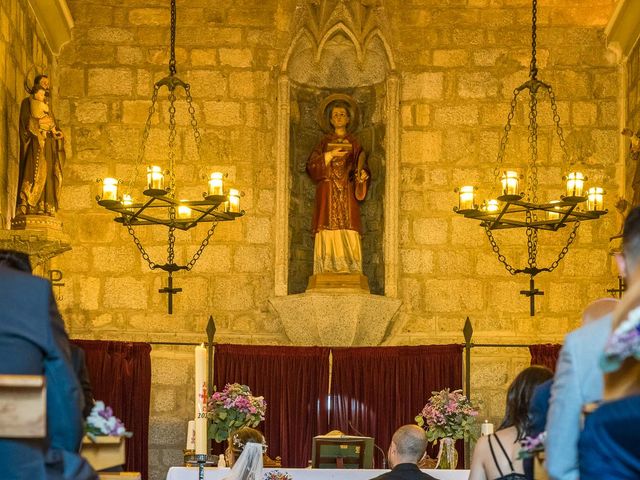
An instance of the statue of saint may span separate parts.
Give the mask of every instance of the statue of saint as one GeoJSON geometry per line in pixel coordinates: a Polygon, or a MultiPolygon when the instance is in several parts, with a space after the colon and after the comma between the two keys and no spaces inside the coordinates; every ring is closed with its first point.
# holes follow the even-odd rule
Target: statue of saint
{"type": "Polygon", "coordinates": [[[55,119],[48,103],[49,81],[47,75],[37,75],[34,80],[34,84],[30,91],[31,95],[23,100],[21,104],[19,122],[20,150],[20,158],[18,188],[16,207],[16,216],[33,214],[54,216],[59,204],[62,175],[62,165],[65,159],[64,142],[64,135],[56,126],[55,119]]]}
{"type": "Polygon", "coordinates": [[[357,106],[354,100],[347,95],[335,94],[324,100],[319,112],[322,125],[327,131],[330,123],[331,131],[324,136],[309,156],[306,166],[307,173],[316,184],[316,193],[312,224],[312,228],[315,235],[314,250],[314,274],[327,273],[362,273],[362,255],[360,238],[362,233],[359,202],[365,199],[370,175],[366,160],[366,155],[357,139],[349,132],[356,127],[357,113],[357,106]]]}

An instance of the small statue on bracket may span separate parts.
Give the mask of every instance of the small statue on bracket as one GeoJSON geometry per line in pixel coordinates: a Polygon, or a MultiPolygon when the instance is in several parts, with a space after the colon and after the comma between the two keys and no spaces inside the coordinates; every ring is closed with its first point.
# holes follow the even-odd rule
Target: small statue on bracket
{"type": "Polygon", "coordinates": [[[21,104],[19,121],[20,155],[17,196],[16,201],[16,217],[31,215],[43,215],[54,216],[59,205],[62,179],[62,167],[65,159],[64,142],[64,135],[57,127],[49,102],[50,85],[48,76],[44,74],[37,74],[34,79],[33,84],[29,89],[25,80],[25,88],[30,95],[24,99],[21,104]]]}

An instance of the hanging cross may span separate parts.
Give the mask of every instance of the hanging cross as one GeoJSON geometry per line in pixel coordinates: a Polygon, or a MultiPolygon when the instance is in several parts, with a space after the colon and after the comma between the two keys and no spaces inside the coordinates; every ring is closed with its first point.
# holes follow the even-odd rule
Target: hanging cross
{"type": "Polygon", "coordinates": [[[622,294],[626,291],[626,285],[623,278],[620,276],[618,276],[618,288],[615,288],[607,289],[607,292],[618,297],[618,298],[622,298],[622,294]]]}
{"type": "Polygon", "coordinates": [[[540,290],[535,288],[534,281],[533,275],[530,279],[530,290],[523,290],[519,293],[526,296],[530,298],[530,316],[535,316],[535,295],[544,295],[544,292],[540,290]]]}
{"type": "Polygon", "coordinates": [[[168,283],[167,287],[159,289],[159,293],[164,293],[168,294],[168,313],[172,315],[173,305],[173,295],[178,293],[182,291],[182,288],[174,288],[172,278],[172,272],[169,272],[168,283]]]}

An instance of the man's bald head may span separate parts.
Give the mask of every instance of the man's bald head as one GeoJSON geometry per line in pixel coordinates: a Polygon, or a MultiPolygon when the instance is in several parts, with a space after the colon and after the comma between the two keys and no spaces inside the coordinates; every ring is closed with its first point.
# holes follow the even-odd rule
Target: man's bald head
{"type": "Polygon", "coordinates": [[[585,325],[604,316],[613,312],[620,302],[616,299],[612,298],[600,298],[590,303],[584,310],[582,316],[582,324],[585,325]]]}
{"type": "Polygon", "coordinates": [[[392,443],[397,454],[396,464],[401,463],[416,463],[423,457],[427,444],[427,439],[424,430],[416,425],[404,425],[395,432],[392,439],[392,443]]]}

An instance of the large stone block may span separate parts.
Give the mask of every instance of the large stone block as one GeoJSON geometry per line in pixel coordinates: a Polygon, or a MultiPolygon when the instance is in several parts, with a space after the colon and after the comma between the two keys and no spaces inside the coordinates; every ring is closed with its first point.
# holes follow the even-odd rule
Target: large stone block
{"type": "Polygon", "coordinates": [[[75,103],[75,116],[78,122],[83,123],[103,123],[107,121],[108,111],[108,107],[106,103],[100,102],[83,101],[75,103]]]}
{"type": "Polygon", "coordinates": [[[99,26],[94,28],[89,29],[87,33],[87,38],[90,42],[97,43],[104,43],[119,44],[128,43],[133,40],[133,33],[127,29],[110,26],[99,26]]]}
{"type": "Polygon", "coordinates": [[[251,67],[253,59],[253,55],[251,49],[243,48],[245,49],[236,49],[220,48],[218,52],[220,60],[220,64],[224,66],[239,67],[239,68],[246,67],[251,67]]]}
{"type": "Polygon", "coordinates": [[[137,25],[168,26],[170,22],[170,11],[166,8],[135,8],[128,11],[129,12],[128,16],[130,24],[137,25]]]}
{"type": "Polygon", "coordinates": [[[106,69],[108,68],[96,68],[88,70],[88,92],[90,96],[111,95],[120,95],[127,96],[132,94],[133,88],[133,79],[132,70],[121,68],[106,69]]]}
{"type": "Polygon", "coordinates": [[[232,98],[251,98],[258,99],[267,97],[270,85],[270,80],[268,72],[253,71],[251,72],[232,72],[229,77],[229,93],[232,98]]]}
{"type": "Polygon", "coordinates": [[[103,308],[120,310],[133,309],[146,309],[148,306],[148,286],[145,280],[132,277],[107,277],[104,282],[103,308]]]}
{"type": "Polygon", "coordinates": [[[402,91],[402,101],[413,100],[432,100],[441,99],[444,91],[444,74],[441,72],[426,72],[417,74],[405,73],[403,76],[402,91]]]}
{"type": "Polygon", "coordinates": [[[419,164],[432,164],[440,161],[442,152],[442,136],[441,132],[433,131],[428,132],[416,131],[407,131],[402,134],[401,139],[401,155],[402,163],[419,164]]]}
{"type": "Polygon", "coordinates": [[[481,311],[484,305],[482,281],[456,278],[457,279],[428,279],[424,281],[425,310],[429,312],[460,312],[463,314],[469,314],[473,312],[481,311]]]}
{"type": "Polygon", "coordinates": [[[434,113],[434,124],[441,126],[461,125],[472,126],[478,124],[479,116],[479,111],[477,106],[473,105],[461,105],[459,106],[448,106],[437,109],[434,113]]]}
{"type": "Polygon", "coordinates": [[[434,272],[434,252],[430,250],[414,249],[401,249],[401,264],[402,272],[408,274],[429,274],[434,272]]]}
{"type": "Polygon", "coordinates": [[[443,245],[447,243],[449,227],[449,223],[447,219],[435,218],[416,218],[413,222],[412,228],[413,232],[413,238],[418,245],[443,245]]]}
{"type": "Polygon", "coordinates": [[[469,60],[469,52],[464,49],[449,49],[445,50],[433,50],[433,65],[437,67],[461,67],[466,66],[469,60]]]}
{"type": "Polygon", "coordinates": [[[270,251],[270,247],[246,246],[237,247],[234,257],[234,271],[240,273],[256,273],[268,271],[272,269],[272,264],[270,251]]]}
{"type": "Polygon", "coordinates": [[[270,218],[248,216],[242,220],[245,224],[245,237],[248,243],[269,243],[271,240],[271,225],[272,223],[270,218]]]}
{"type": "Polygon", "coordinates": [[[212,101],[204,101],[204,112],[207,124],[218,126],[223,126],[242,125],[241,104],[236,102],[212,101]]]}

